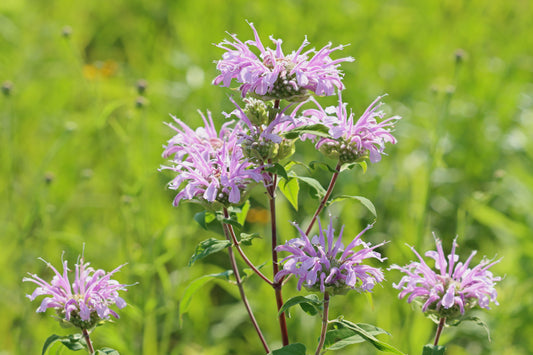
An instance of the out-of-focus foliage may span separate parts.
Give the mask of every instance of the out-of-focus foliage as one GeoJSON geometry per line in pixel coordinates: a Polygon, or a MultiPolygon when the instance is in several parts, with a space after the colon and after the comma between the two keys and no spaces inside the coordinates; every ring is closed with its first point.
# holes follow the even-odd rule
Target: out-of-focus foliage
{"type": "MultiPolygon", "coordinates": [[[[190,301],[188,312],[179,318],[179,303],[189,283],[201,275],[221,273],[230,267],[223,252],[186,266],[198,242],[215,235],[191,221],[199,206],[170,207],[174,194],[164,188],[171,176],[158,172],[163,144],[173,133],[164,124],[172,113],[194,127],[201,122],[196,110],[210,110],[221,125],[223,112],[233,109],[227,97],[232,92],[209,84],[216,74],[213,61],[221,57],[221,50],[211,45],[236,32],[243,41],[253,35],[245,20],[253,22],[266,43],[270,34],[284,39],[284,48],[297,48],[306,35],[313,45],[350,44],[341,55],[356,57],[356,62],[344,64],[346,90],[343,97],[357,114],[377,96],[388,92],[386,111],[404,116],[395,131],[398,141],[379,164],[370,165],[366,174],[359,169],[342,172],[335,192],[368,197],[375,205],[379,218],[367,237],[374,243],[391,240],[381,251],[391,263],[404,264],[412,258],[407,243],[425,251],[432,247],[432,230],[448,245],[456,233],[465,259],[469,249],[479,249],[478,262],[483,255],[505,257],[492,271],[506,277],[499,285],[499,306],[477,314],[490,326],[492,340],[490,344],[483,329],[467,322],[454,329],[445,328],[441,342],[450,354],[532,354],[533,275],[533,140],[533,37],[530,28],[533,11],[530,1],[308,1],[191,1],[65,1],[1,0],[0,5],[0,263],[0,354],[37,354],[50,333],[67,334],[48,314],[35,314],[38,304],[23,297],[30,289],[20,282],[27,271],[47,275],[46,267],[36,259],[40,256],[58,265],[62,250],[70,260],[79,254],[85,242],[85,254],[95,267],[109,269],[120,263],[129,263],[116,277],[125,284],[140,282],[125,295],[129,305],[116,323],[95,330],[93,342],[118,349],[122,354],[259,354],[262,350],[233,285],[218,279],[204,284],[190,301]]],[[[401,299],[391,285],[401,276],[387,271],[385,286],[374,291],[372,302],[358,293],[333,298],[330,314],[334,317],[343,314],[352,321],[376,324],[394,335],[385,340],[405,352],[418,354],[433,335],[434,325],[401,299]]],[[[252,276],[246,284],[250,299],[272,349],[280,344],[273,291],[252,276]]],[[[347,233],[356,233],[374,217],[359,202],[348,200],[333,205],[325,212],[338,216],[347,233]]],[[[307,218],[314,208],[303,185],[298,213],[280,197],[279,222],[281,239],[293,238],[297,231],[287,222],[307,218]]],[[[315,346],[320,323],[294,308],[288,321],[291,340],[315,346]]],[[[255,194],[246,232],[266,233],[265,197],[259,191],[255,194]]],[[[259,264],[269,261],[269,241],[256,239],[247,252],[259,264]]],[[[341,350],[338,354],[370,354],[375,350],[363,343],[341,350]]],[[[308,161],[322,159],[310,146],[302,145],[297,154],[308,161]]],[[[315,176],[326,186],[329,173],[318,169],[315,176]]],[[[286,286],[285,297],[296,296],[295,287],[286,286]]],[[[322,100],[334,105],[335,97],[322,100]]]]}

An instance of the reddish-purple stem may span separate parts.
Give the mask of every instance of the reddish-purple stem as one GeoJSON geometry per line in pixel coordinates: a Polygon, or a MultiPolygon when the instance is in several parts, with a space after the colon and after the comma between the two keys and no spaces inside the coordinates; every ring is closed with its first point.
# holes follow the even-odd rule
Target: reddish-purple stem
{"type": "MultiPolygon", "coordinates": [[[[273,285],[273,282],[266,277],[247,257],[241,247],[237,239],[232,225],[228,224],[227,223],[228,230],[230,234],[232,243],[248,266],[260,277],[271,286],[273,285]]],[[[225,218],[229,218],[229,214],[226,208],[224,208],[224,216],[225,218]]]]}
{"type": "MultiPolygon", "coordinates": [[[[241,298],[248,313],[251,321],[267,354],[271,352],[270,351],[265,339],[255,318],[252,310],[246,296],[243,288],[242,283],[233,251],[231,244],[228,249],[228,253],[230,258],[230,262],[234,273],[237,285],[238,286],[241,298]]],[[[223,223],[224,234],[225,234],[227,240],[231,242],[231,238],[229,230],[228,224],[223,223]]]]}
{"type": "Polygon", "coordinates": [[[438,344],[439,339],[442,331],[443,330],[446,318],[444,317],[440,319],[436,333],[435,337],[434,346],[437,346],[438,344]]]}
{"type": "Polygon", "coordinates": [[[324,294],[323,314],[322,317],[322,325],[319,343],[316,350],[315,355],[319,355],[321,352],[322,348],[324,345],[326,334],[328,322],[329,304],[330,297],[328,292],[326,291],[324,294]]]}
{"type": "Polygon", "coordinates": [[[82,329],[82,333],[87,344],[88,350],[89,350],[89,354],[93,355],[95,351],[94,350],[92,343],[90,339],[89,333],[87,329],[82,329]]]}
{"type": "Polygon", "coordinates": [[[333,174],[327,190],[326,193],[321,201],[321,202],[314,214],[312,219],[306,231],[306,233],[308,236],[319,214],[325,206],[332,192],[341,169],[341,164],[339,161],[338,163],[333,174]]]}

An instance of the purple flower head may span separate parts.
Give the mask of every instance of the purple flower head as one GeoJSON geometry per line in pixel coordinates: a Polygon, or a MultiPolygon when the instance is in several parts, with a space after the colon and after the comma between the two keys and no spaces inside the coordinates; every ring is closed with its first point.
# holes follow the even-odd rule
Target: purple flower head
{"type": "Polygon", "coordinates": [[[375,284],[384,281],[382,270],[363,264],[366,258],[375,258],[381,261],[385,260],[375,249],[385,243],[372,246],[362,241],[360,236],[373,225],[369,225],[362,231],[345,248],[342,242],[343,226],[336,241],[334,234],[334,230],[331,219],[329,226],[324,230],[319,222],[319,234],[310,239],[300,227],[295,225],[300,233],[300,237],[288,241],[283,245],[278,246],[276,250],[291,253],[281,261],[283,268],[276,274],[275,279],[277,283],[288,275],[295,275],[298,279],[298,291],[303,286],[313,291],[328,292],[332,294],[344,293],[349,289],[371,292],[375,284]],[[353,250],[358,246],[362,246],[358,251],[353,250]]]}
{"type": "Polygon", "coordinates": [[[380,162],[382,153],[384,154],[385,143],[389,142],[395,145],[396,141],[391,132],[395,122],[402,117],[394,116],[378,122],[377,118],[382,119],[386,113],[376,110],[382,105],[380,96],[372,103],[358,120],[354,122],[354,113],[347,114],[346,103],[343,103],[340,93],[338,106],[333,106],[323,109],[312,97],[312,101],[317,105],[317,109],[309,109],[304,111],[303,115],[309,117],[309,122],[323,124],[328,128],[330,137],[320,137],[317,141],[316,148],[330,158],[339,159],[341,163],[349,163],[362,161],[368,157],[372,163],[380,162]]]}
{"type": "Polygon", "coordinates": [[[28,274],[32,277],[24,277],[22,282],[29,281],[38,285],[34,292],[26,296],[32,301],[39,296],[46,295],[36,312],[44,312],[49,308],[55,309],[61,320],[66,321],[81,329],[90,329],[101,321],[109,319],[111,315],[118,319],[118,315],[110,306],[115,305],[120,309],[124,308],[127,304],[119,295],[118,291],[126,291],[127,285],[121,284],[117,280],[110,279],[112,275],[119,271],[125,264],[121,265],[112,271],[108,273],[101,269],[96,270],[85,263],[83,255],[75,266],[74,281],[71,285],[68,275],[69,270],[67,265],[67,261],[63,261],[63,270],[62,274],[51,264],[40,258],[55,274],[50,283],[44,280],[35,274],[28,274]]]}
{"type": "Polygon", "coordinates": [[[308,97],[308,91],[327,96],[335,94],[336,89],[340,90],[344,89],[342,82],[342,74],[339,70],[340,63],[347,61],[352,62],[354,58],[348,57],[334,60],[329,57],[332,52],[343,49],[343,45],[332,48],[330,43],[318,51],[311,49],[304,52],[304,48],[309,44],[306,37],[299,49],[287,55],[284,54],[281,48],[282,40],[269,37],[277,47],[275,49],[265,48],[261,41],[253,23],[248,23],[254,32],[254,40],[240,41],[235,34],[231,35],[233,42],[225,40],[216,46],[227,51],[217,63],[217,68],[220,73],[213,81],[214,86],[220,84],[224,87],[230,87],[231,81],[234,79],[241,84],[240,89],[243,98],[249,93],[256,95],[265,100],[278,99],[284,99],[292,101],[302,101],[308,97]],[[258,56],[254,51],[260,51],[258,56]],[[256,47],[253,52],[252,47],[256,47]]]}
{"type": "Polygon", "coordinates": [[[163,156],[171,159],[172,166],[161,166],[161,170],[171,170],[176,172],[176,176],[169,184],[169,188],[178,191],[173,203],[176,207],[182,199],[191,200],[195,199],[201,202],[207,202],[211,204],[216,202],[226,205],[230,203],[238,203],[241,199],[241,193],[253,181],[262,181],[259,167],[252,165],[244,156],[237,139],[240,131],[240,124],[231,129],[228,123],[223,126],[218,135],[209,112],[207,120],[202,114],[205,126],[198,128],[195,132],[180,120],[175,119],[179,126],[168,125],[178,133],[170,139],[164,151],[163,156]]]}
{"type": "Polygon", "coordinates": [[[411,249],[419,259],[403,267],[392,265],[389,269],[397,269],[405,274],[398,284],[392,284],[396,289],[400,290],[399,299],[409,295],[407,299],[409,304],[415,299],[423,303],[421,311],[437,318],[444,318],[451,320],[461,316],[468,310],[477,305],[488,310],[491,301],[498,305],[496,299],[497,293],[494,287],[496,282],[501,280],[501,277],[495,277],[488,269],[501,260],[491,261],[484,258],[477,266],[471,268],[470,264],[477,251],[473,251],[464,263],[458,262],[459,257],[455,252],[457,246],[456,239],[454,239],[451,252],[446,259],[444,254],[441,241],[434,236],[436,245],[438,251],[429,251],[424,254],[435,261],[435,270],[431,269],[417,251],[412,246],[411,249]]]}

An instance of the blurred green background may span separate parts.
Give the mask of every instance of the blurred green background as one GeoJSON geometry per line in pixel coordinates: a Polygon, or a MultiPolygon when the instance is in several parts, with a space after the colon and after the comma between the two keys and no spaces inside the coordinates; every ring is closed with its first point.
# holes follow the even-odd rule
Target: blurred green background
{"type": "MultiPolygon", "coordinates": [[[[195,294],[188,313],[179,318],[178,305],[189,282],[204,274],[220,272],[229,268],[226,254],[214,255],[188,268],[187,263],[197,243],[214,235],[190,221],[199,208],[193,205],[171,206],[174,193],[165,188],[172,175],[160,172],[162,146],[173,132],[163,124],[173,114],[195,127],[202,122],[196,110],[211,110],[219,126],[223,121],[222,111],[230,111],[229,90],[209,84],[216,74],[214,63],[223,53],[213,45],[236,32],[243,41],[253,36],[245,20],[253,21],[266,45],[270,34],[283,39],[286,53],[298,47],[306,35],[313,46],[352,44],[333,57],[353,56],[357,62],[344,64],[346,90],[343,96],[357,115],[377,96],[388,92],[386,111],[403,116],[395,132],[399,144],[387,147],[388,156],[363,174],[359,168],[343,173],[334,192],[366,196],[376,204],[378,220],[364,238],[374,243],[391,240],[381,251],[388,259],[386,264],[404,264],[414,258],[405,242],[424,251],[433,248],[432,230],[448,245],[457,234],[463,261],[473,248],[479,250],[475,263],[484,255],[504,257],[492,270],[505,278],[498,286],[500,306],[477,313],[490,327],[492,343],[481,328],[467,323],[445,330],[440,344],[448,344],[448,354],[533,354],[533,282],[533,217],[533,37],[531,33],[532,5],[529,0],[501,1],[461,0],[359,1],[145,1],[52,1],[4,0],[0,1],[0,225],[0,354],[40,354],[44,340],[52,333],[70,334],[51,318],[52,312],[37,315],[38,300],[31,303],[23,295],[33,292],[33,284],[20,282],[27,272],[52,277],[38,256],[60,266],[61,254],[73,264],[85,244],[85,257],[95,267],[107,270],[128,262],[116,279],[133,285],[125,296],[130,305],[120,313],[121,319],[93,332],[96,345],[116,348],[123,354],[261,354],[261,347],[232,284],[220,281],[211,282],[195,294]]],[[[331,318],[343,314],[350,320],[375,324],[393,334],[381,339],[410,354],[421,353],[422,345],[431,341],[435,326],[401,299],[391,285],[401,277],[398,272],[387,272],[385,285],[375,289],[372,305],[365,296],[354,293],[332,300],[331,318]]],[[[280,345],[272,291],[255,277],[245,283],[250,300],[272,349],[280,345]]],[[[357,202],[336,203],[328,211],[346,225],[345,236],[354,236],[373,217],[357,202]]],[[[292,339],[315,349],[320,322],[294,308],[288,321],[292,339]]],[[[288,221],[303,221],[315,204],[302,188],[300,210],[296,214],[281,197],[279,211],[280,234],[282,241],[296,236],[288,221]]],[[[253,194],[254,219],[247,224],[249,230],[266,233],[264,195],[253,194]]],[[[268,239],[256,241],[247,252],[258,264],[269,261],[268,239]]],[[[336,353],[343,354],[373,354],[373,347],[362,343],[336,353]]],[[[321,159],[310,146],[303,146],[298,156],[307,161],[321,159]]],[[[325,186],[330,176],[319,170],[315,175],[325,186]]],[[[285,297],[296,295],[295,284],[286,286],[285,297]]],[[[334,104],[334,97],[321,102],[334,104]]]]}

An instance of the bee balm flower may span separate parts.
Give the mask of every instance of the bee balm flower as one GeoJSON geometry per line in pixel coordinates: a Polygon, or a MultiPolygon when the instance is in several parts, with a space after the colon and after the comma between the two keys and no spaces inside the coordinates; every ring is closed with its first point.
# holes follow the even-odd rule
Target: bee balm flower
{"type": "Polygon", "coordinates": [[[182,199],[195,200],[211,203],[216,202],[226,205],[230,203],[238,203],[241,199],[241,192],[253,181],[258,182],[263,180],[259,167],[252,165],[243,155],[242,149],[238,143],[239,125],[230,130],[227,124],[222,127],[220,135],[216,131],[209,112],[208,119],[202,115],[206,127],[200,127],[196,131],[191,129],[182,121],[175,119],[179,126],[168,125],[178,133],[169,142],[162,156],[170,157],[172,165],[160,168],[176,172],[176,176],[169,184],[169,189],[180,190],[173,201],[176,207],[182,199]]]}
{"type": "Polygon", "coordinates": [[[120,310],[128,304],[119,296],[119,291],[126,291],[126,286],[111,278],[111,276],[120,270],[125,264],[120,266],[108,273],[101,269],[97,270],[89,266],[91,264],[85,263],[83,255],[75,266],[74,281],[71,285],[68,275],[69,270],[66,261],[63,262],[63,273],[61,274],[54,266],[42,259],[55,274],[50,283],[33,274],[22,279],[39,285],[32,294],[26,296],[32,301],[39,296],[48,296],[42,300],[37,312],[44,312],[49,308],[54,308],[60,318],[82,329],[90,329],[102,320],[107,320],[112,316],[119,319],[118,314],[110,307],[115,304],[120,310]]]}
{"type": "Polygon", "coordinates": [[[456,238],[453,243],[451,252],[446,259],[444,254],[441,241],[435,237],[437,251],[429,251],[424,255],[435,260],[435,271],[430,268],[416,250],[412,246],[411,249],[419,259],[403,267],[392,265],[389,269],[397,269],[405,274],[398,284],[392,284],[396,289],[400,290],[399,298],[403,298],[408,295],[407,302],[411,303],[415,298],[423,303],[422,311],[431,315],[436,315],[440,318],[454,319],[462,315],[468,310],[477,305],[488,310],[490,302],[498,304],[496,300],[497,293],[494,287],[496,282],[501,280],[501,277],[495,277],[488,269],[502,259],[492,262],[484,258],[477,266],[471,268],[470,264],[477,251],[473,251],[464,263],[458,262],[459,257],[455,252],[457,246],[456,238]]]}
{"type": "Polygon", "coordinates": [[[382,97],[378,97],[367,109],[360,118],[355,122],[353,112],[348,115],[346,108],[347,104],[342,102],[340,93],[338,106],[332,106],[324,109],[313,99],[318,108],[305,110],[302,115],[309,117],[311,123],[319,123],[325,125],[329,130],[330,137],[322,137],[317,140],[316,148],[330,158],[339,159],[341,163],[349,163],[361,161],[368,157],[372,163],[379,162],[384,151],[386,142],[396,144],[396,139],[391,133],[394,123],[401,118],[397,115],[378,122],[377,118],[383,119],[385,113],[377,110],[381,104],[380,101],[382,97]]]}
{"type": "Polygon", "coordinates": [[[338,68],[341,62],[353,61],[353,58],[349,57],[334,60],[329,57],[332,52],[343,49],[344,45],[332,48],[330,43],[318,51],[312,50],[302,51],[309,43],[306,38],[299,49],[287,55],[284,54],[281,48],[282,40],[269,37],[276,44],[276,49],[265,48],[260,39],[255,27],[250,23],[255,39],[242,43],[235,34],[231,35],[234,42],[225,40],[216,46],[227,51],[217,63],[217,68],[220,73],[213,81],[214,85],[221,85],[228,88],[234,78],[241,85],[240,90],[244,98],[249,92],[264,100],[279,99],[285,99],[291,101],[304,101],[308,96],[308,91],[325,96],[333,95],[336,89],[343,90],[342,75],[338,68]],[[259,55],[253,52],[251,46],[259,51],[259,55]]]}
{"type": "Polygon", "coordinates": [[[276,275],[275,280],[279,281],[286,276],[292,274],[298,278],[298,289],[300,290],[302,285],[311,290],[323,292],[327,291],[332,294],[344,293],[349,289],[356,289],[360,291],[371,291],[375,284],[384,281],[382,270],[363,264],[366,258],[375,258],[383,262],[380,254],[374,250],[385,243],[372,246],[362,241],[361,236],[366,230],[371,229],[371,224],[362,231],[344,248],[342,241],[343,227],[339,233],[337,240],[335,240],[334,231],[332,220],[327,228],[323,229],[319,220],[319,233],[310,240],[303,230],[296,226],[300,233],[300,237],[288,241],[283,245],[278,246],[276,250],[290,253],[291,254],[282,260],[283,268],[276,275]],[[360,250],[354,250],[357,246],[361,246],[360,250]]]}

